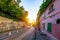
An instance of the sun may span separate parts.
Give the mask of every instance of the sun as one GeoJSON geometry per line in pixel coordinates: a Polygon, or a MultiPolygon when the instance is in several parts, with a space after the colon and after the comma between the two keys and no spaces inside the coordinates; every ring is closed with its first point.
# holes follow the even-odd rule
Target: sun
{"type": "Polygon", "coordinates": [[[35,23],[36,21],[36,17],[38,16],[34,15],[28,15],[29,23],[32,23],[34,19],[35,23]]]}

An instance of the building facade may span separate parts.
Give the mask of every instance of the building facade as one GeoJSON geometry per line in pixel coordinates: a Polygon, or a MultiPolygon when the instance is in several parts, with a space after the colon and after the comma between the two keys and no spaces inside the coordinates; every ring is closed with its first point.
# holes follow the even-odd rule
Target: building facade
{"type": "Polygon", "coordinates": [[[40,28],[43,33],[45,31],[49,33],[58,39],[60,39],[60,30],[59,32],[60,28],[60,0],[52,0],[52,2],[48,5],[46,9],[40,17],[40,28]]]}

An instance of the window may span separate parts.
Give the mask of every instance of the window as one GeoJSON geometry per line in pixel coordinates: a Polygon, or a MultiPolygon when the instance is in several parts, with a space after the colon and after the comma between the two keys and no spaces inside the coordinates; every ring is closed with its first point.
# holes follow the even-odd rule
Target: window
{"type": "Polygon", "coordinates": [[[43,30],[45,30],[45,23],[43,23],[43,30]]]}
{"type": "Polygon", "coordinates": [[[43,14],[43,19],[45,19],[45,11],[43,14]]]}
{"type": "Polygon", "coordinates": [[[50,14],[53,10],[54,12],[54,5],[52,4],[49,9],[49,13],[47,14],[50,14]]]}
{"type": "Polygon", "coordinates": [[[56,23],[59,24],[60,24],[60,19],[57,19],[56,23]]]}

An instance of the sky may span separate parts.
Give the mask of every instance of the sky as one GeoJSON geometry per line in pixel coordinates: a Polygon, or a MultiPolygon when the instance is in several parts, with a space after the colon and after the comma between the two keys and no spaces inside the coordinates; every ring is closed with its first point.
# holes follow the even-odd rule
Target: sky
{"type": "Polygon", "coordinates": [[[39,8],[43,1],[44,0],[21,0],[20,6],[22,6],[26,9],[24,10],[27,10],[29,14],[28,13],[28,17],[32,20],[36,19],[36,16],[38,12],[39,8]]]}

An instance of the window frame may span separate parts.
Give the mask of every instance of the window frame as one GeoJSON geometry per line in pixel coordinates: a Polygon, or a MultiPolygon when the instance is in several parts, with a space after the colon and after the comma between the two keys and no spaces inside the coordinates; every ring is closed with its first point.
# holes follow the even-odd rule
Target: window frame
{"type": "Polygon", "coordinates": [[[54,4],[52,4],[49,9],[49,13],[47,14],[49,14],[55,10],[54,8],[54,4]]]}

